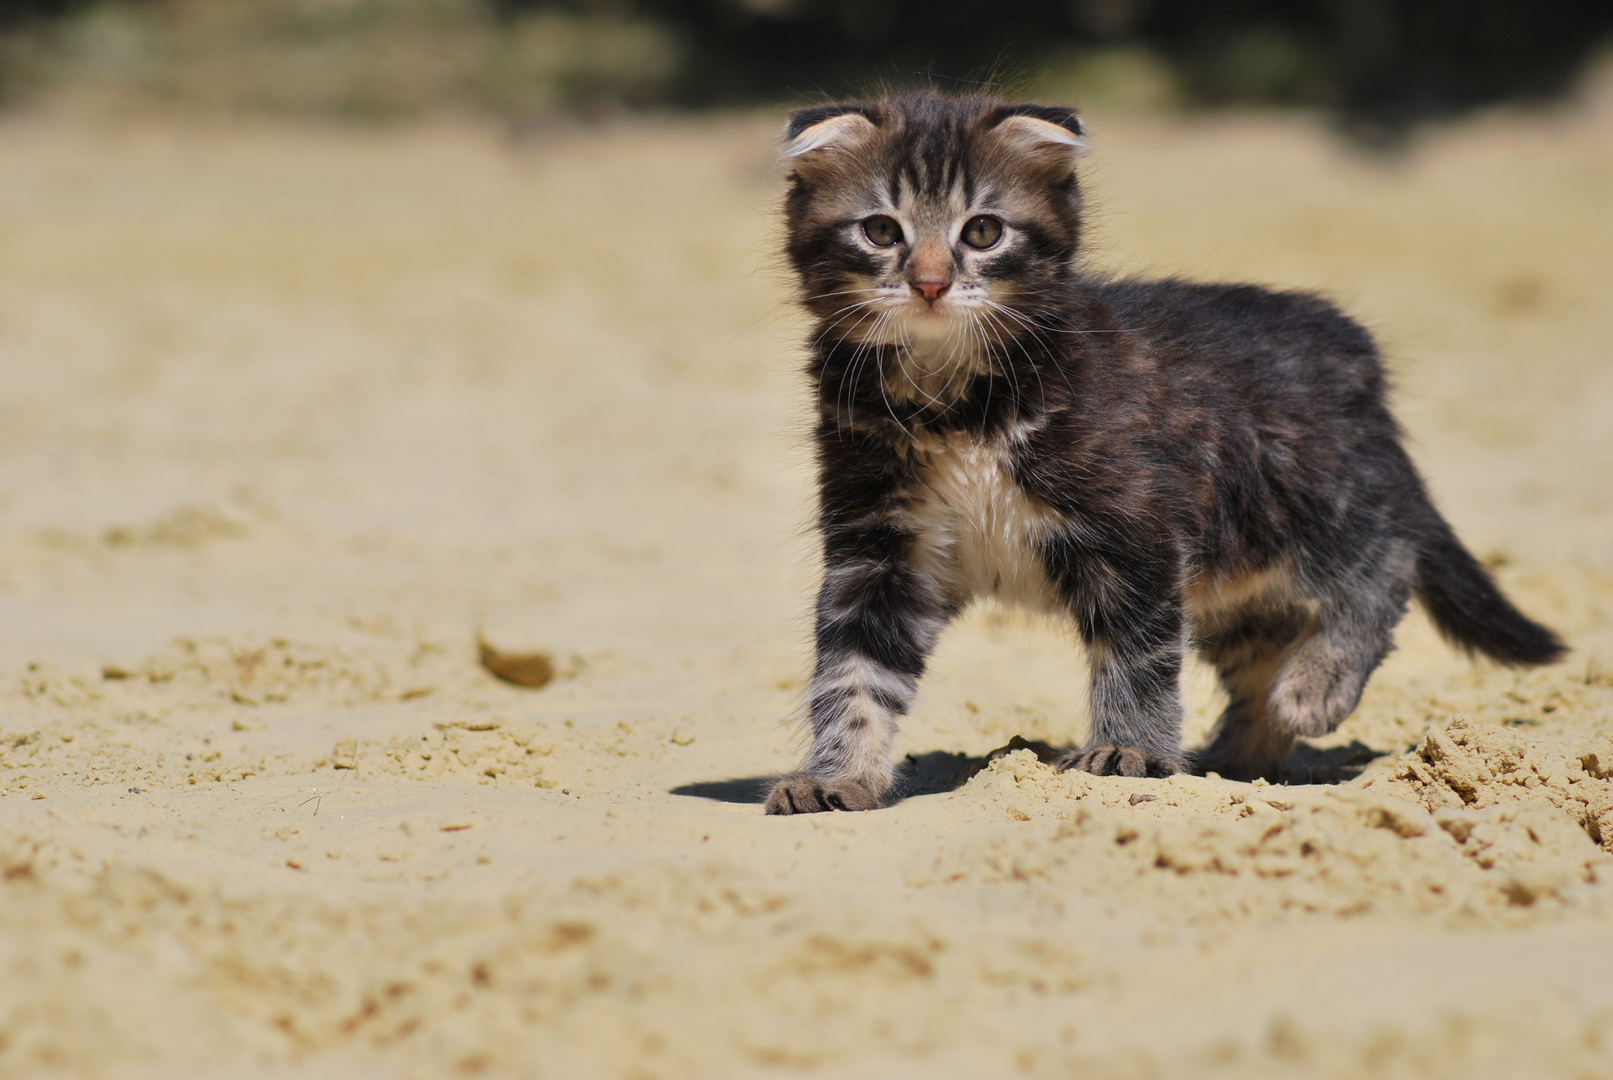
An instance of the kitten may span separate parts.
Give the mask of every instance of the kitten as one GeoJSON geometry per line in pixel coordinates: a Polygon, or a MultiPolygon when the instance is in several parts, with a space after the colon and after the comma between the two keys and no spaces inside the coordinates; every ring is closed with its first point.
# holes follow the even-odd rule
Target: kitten
{"type": "Polygon", "coordinates": [[[786,202],[787,252],[816,325],[810,373],[818,391],[816,437],[825,574],[817,606],[815,671],[809,697],[813,743],[802,771],[776,782],[766,806],[774,814],[878,808],[893,779],[892,742],[942,628],[975,598],[988,597],[1067,618],[1086,646],[1091,670],[1091,740],[1059,764],[1101,774],[1164,776],[1189,767],[1245,779],[1273,773],[1298,737],[1330,732],[1352,712],[1414,594],[1452,645],[1514,666],[1552,662],[1565,652],[1556,634],[1517,612],[1431,504],[1386,404],[1383,365],[1369,333],[1318,296],[1246,286],[1094,279],[1075,266],[1083,218],[1075,164],[1086,145],[1073,110],[930,93],[797,110],[787,125],[783,154],[794,164],[786,202]],[[1215,666],[1230,701],[1203,751],[1183,754],[1179,676],[1189,647],[1215,666]]]}

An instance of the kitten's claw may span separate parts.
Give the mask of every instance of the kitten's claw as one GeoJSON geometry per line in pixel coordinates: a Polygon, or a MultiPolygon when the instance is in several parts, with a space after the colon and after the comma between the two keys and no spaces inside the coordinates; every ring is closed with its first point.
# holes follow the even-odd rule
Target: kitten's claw
{"type": "Polygon", "coordinates": [[[787,815],[822,812],[834,810],[855,811],[876,809],[884,806],[880,794],[867,784],[849,779],[830,781],[821,779],[808,774],[795,774],[781,778],[775,783],[766,801],[765,812],[770,815],[787,815]]]}
{"type": "Polygon", "coordinates": [[[1077,769],[1096,775],[1117,775],[1133,777],[1165,777],[1182,771],[1182,763],[1175,758],[1152,756],[1140,748],[1127,746],[1099,745],[1072,751],[1055,763],[1059,770],[1077,769]]]}

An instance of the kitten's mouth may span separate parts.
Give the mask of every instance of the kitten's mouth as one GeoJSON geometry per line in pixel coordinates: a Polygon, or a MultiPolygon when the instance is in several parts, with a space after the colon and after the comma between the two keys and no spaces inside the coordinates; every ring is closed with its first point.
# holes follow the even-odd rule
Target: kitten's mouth
{"type": "Polygon", "coordinates": [[[933,302],[928,302],[915,297],[903,305],[902,311],[908,320],[920,324],[939,325],[943,323],[950,323],[956,315],[955,305],[949,303],[943,298],[933,302]]]}
{"type": "Polygon", "coordinates": [[[934,346],[958,336],[960,328],[953,312],[909,309],[900,313],[900,328],[898,339],[908,344],[916,346],[934,346]]]}

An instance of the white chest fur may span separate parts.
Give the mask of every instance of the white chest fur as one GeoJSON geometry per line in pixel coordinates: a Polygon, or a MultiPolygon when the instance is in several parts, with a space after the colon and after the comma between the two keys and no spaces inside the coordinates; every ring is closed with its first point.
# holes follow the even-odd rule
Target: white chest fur
{"type": "Polygon", "coordinates": [[[979,596],[992,596],[1007,604],[1046,611],[1058,604],[1038,550],[1042,541],[1061,526],[1054,509],[1026,493],[1010,476],[1008,451],[1002,443],[956,434],[935,441],[918,454],[919,467],[903,524],[915,534],[915,558],[962,603],[979,596]]]}

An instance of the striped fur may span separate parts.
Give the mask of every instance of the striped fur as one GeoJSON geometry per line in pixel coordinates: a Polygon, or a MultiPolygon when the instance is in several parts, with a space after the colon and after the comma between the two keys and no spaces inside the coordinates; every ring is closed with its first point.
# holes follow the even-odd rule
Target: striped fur
{"type": "Polygon", "coordinates": [[[1091,740],[1063,763],[1098,773],[1161,775],[1192,767],[1248,777],[1274,772],[1298,736],[1324,733],[1349,716],[1413,594],[1455,644],[1516,665],[1556,660],[1562,643],[1513,608],[1432,507],[1386,406],[1382,365],[1370,335],[1318,296],[1245,286],[1098,280],[1077,270],[1082,198],[1075,168],[1086,137],[1071,110],[931,94],[799,110],[786,128],[785,152],[794,165],[786,203],[787,251],[816,325],[810,372],[818,392],[816,438],[825,576],[817,607],[817,663],[809,700],[813,744],[802,772],[780,779],[767,801],[770,814],[877,807],[892,783],[892,743],[941,630],[972,601],[987,597],[1065,618],[1085,643],[1091,667],[1091,740]],[[1217,666],[1230,700],[1208,747],[1190,756],[1181,747],[1180,671],[1190,647],[1217,666]]]}

